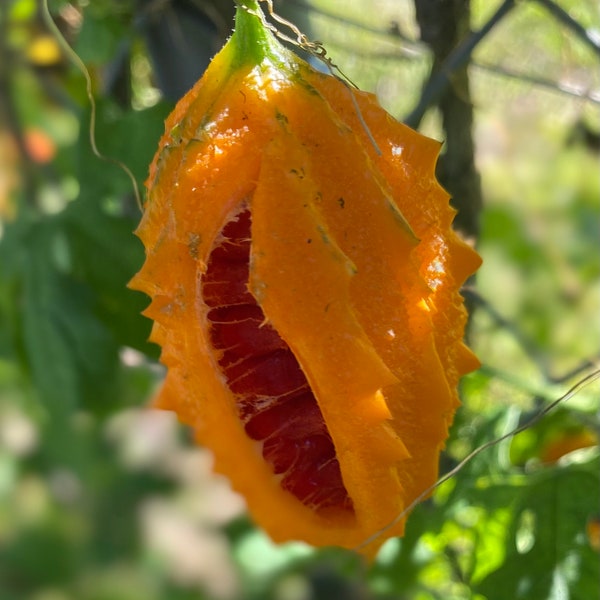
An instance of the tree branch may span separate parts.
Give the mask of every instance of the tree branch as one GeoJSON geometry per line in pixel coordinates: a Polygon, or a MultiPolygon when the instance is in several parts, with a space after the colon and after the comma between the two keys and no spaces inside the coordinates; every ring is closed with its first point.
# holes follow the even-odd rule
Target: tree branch
{"type": "Polygon", "coordinates": [[[469,0],[415,0],[416,15],[421,31],[421,38],[432,50],[434,57],[431,75],[417,107],[406,120],[409,125],[417,127],[427,107],[432,103],[437,104],[441,112],[445,134],[445,148],[437,166],[437,175],[440,182],[450,193],[454,207],[458,210],[453,226],[467,238],[475,241],[479,233],[479,218],[482,206],[481,182],[475,166],[474,155],[475,149],[472,135],[473,115],[467,67],[473,48],[513,4],[513,0],[506,0],[482,30],[469,36],[470,18],[469,0]]]}
{"type": "Polygon", "coordinates": [[[540,4],[546,8],[554,17],[565,25],[570,29],[600,57],[600,44],[598,37],[594,37],[589,31],[573,18],[563,9],[552,0],[535,0],[540,4]]]}
{"type": "MultiPolygon", "coordinates": [[[[451,52],[446,57],[437,69],[433,70],[429,79],[425,86],[419,102],[413,111],[404,119],[405,123],[414,128],[418,126],[428,108],[432,105],[436,104],[441,96],[450,84],[453,73],[466,66],[475,48],[492,29],[515,5],[515,0],[505,0],[502,4],[479,31],[474,32],[451,52]]],[[[418,6],[420,1],[416,0],[418,6]]]]}

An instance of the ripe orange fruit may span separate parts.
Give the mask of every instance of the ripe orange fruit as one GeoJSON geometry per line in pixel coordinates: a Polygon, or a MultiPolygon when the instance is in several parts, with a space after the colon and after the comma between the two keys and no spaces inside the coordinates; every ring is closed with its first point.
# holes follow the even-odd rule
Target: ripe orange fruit
{"type": "MultiPolygon", "coordinates": [[[[162,346],[162,360],[169,370],[157,404],[176,413],[195,430],[198,441],[214,451],[216,470],[228,476],[235,488],[245,496],[252,516],[276,541],[303,540],[315,545],[356,546],[390,522],[438,478],[438,458],[458,403],[456,388],[459,377],[479,365],[462,341],[466,315],[459,289],[481,260],[450,228],[454,212],[433,173],[440,145],[397,122],[382,109],[372,95],[352,90],[335,77],[319,73],[279,44],[256,15],[256,2],[252,11],[239,6],[234,34],[193,89],[181,100],[169,118],[149,175],[147,203],[138,233],[146,248],[147,262],[131,284],[153,297],[146,314],[154,320],[152,339],[162,346]]],[[[386,538],[380,537],[363,550],[371,556],[386,538]]],[[[402,535],[404,518],[385,534],[402,535]]]]}

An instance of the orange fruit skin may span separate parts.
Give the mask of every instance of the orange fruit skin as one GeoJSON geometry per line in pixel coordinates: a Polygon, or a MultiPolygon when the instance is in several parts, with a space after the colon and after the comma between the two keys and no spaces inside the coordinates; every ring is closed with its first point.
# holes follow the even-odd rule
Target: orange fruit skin
{"type": "Polygon", "coordinates": [[[563,456],[580,449],[592,447],[598,445],[600,440],[594,431],[585,428],[574,431],[563,431],[560,435],[556,436],[543,446],[540,456],[541,461],[546,464],[552,464],[558,462],[563,456]]]}
{"type": "Polygon", "coordinates": [[[386,538],[403,534],[406,515],[366,545],[361,544],[397,518],[410,503],[437,481],[438,459],[459,401],[456,388],[460,376],[478,367],[478,361],[462,342],[466,316],[459,288],[478,267],[481,258],[450,229],[454,211],[433,173],[440,145],[395,121],[379,105],[373,95],[352,90],[336,78],[318,73],[283,48],[259,61],[240,61],[235,33],[195,87],[180,101],[168,120],[147,180],[148,196],[138,234],[146,249],[146,263],[130,285],[153,298],[145,314],[155,321],[151,339],[162,346],[161,360],[169,370],[155,405],[175,412],[194,429],[198,442],[214,451],[216,471],[228,476],[234,488],[244,495],[253,518],[278,542],[301,540],[317,546],[356,548],[371,558],[386,538]],[[282,489],[260,453],[260,445],[247,436],[236,411],[235,399],[219,369],[217,352],[211,347],[207,314],[199,283],[221,231],[243,201],[253,211],[249,288],[270,323],[293,351],[313,390],[336,449],[344,484],[354,504],[354,514],[331,509],[316,513],[282,489]]]}

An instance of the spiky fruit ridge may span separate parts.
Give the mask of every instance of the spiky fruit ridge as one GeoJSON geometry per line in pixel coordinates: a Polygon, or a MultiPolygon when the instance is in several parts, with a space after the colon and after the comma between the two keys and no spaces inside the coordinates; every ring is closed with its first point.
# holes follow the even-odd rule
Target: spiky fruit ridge
{"type": "MultiPolygon", "coordinates": [[[[235,33],[194,88],[179,103],[169,118],[150,172],[147,203],[138,234],[146,248],[147,262],[131,284],[153,298],[146,314],[154,320],[152,339],[160,345],[168,373],[157,402],[194,428],[198,441],[213,450],[216,470],[228,476],[235,488],[245,496],[252,515],[276,541],[303,540],[315,545],[355,547],[387,524],[437,479],[438,458],[458,403],[456,388],[460,376],[478,365],[462,341],[466,315],[459,289],[481,260],[450,228],[454,213],[433,172],[440,145],[393,120],[370,94],[354,91],[335,78],[317,72],[280,46],[252,12],[239,8],[235,33]]],[[[372,556],[387,536],[403,534],[403,519],[362,550],[372,556]]]]}

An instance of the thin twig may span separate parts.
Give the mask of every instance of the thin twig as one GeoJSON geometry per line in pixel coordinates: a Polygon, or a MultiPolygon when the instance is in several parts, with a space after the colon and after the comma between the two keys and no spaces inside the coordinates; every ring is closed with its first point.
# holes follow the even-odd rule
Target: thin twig
{"type": "Polygon", "coordinates": [[[519,71],[512,70],[500,65],[474,61],[470,64],[476,68],[498,76],[510,78],[539,87],[548,89],[550,91],[570,96],[597,104],[600,104],[600,90],[578,90],[573,86],[567,86],[556,81],[535,76],[519,71]]]}
{"type": "Polygon", "coordinates": [[[395,40],[407,48],[409,48],[415,52],[422,53],[424,50],[424,45],[420,41],[409,38],[405,35],[392,23],[390,29],[383,29],[379,27],[370,26],[362,22],[348,18],[347,16],[333,12],[327,10],[313,5],[303,0],[285,0],[290,4],[295,5],[301,8],[312,12],[316,15],[332,20],[334,20],[343,25],[355,28],[365,32],[381,36],[386,36],[395,40]]]}
{"type": "Polygon", "coordinates": [[[548,371],[545,359],[533,341],[526,337],[520,329],[511,321],[505,317],[485,298],[473,287],[462,287],[461,294],[473,304],[484,310],[492,319],[497,326],[506,331],[512,336],[530,358],[537,364],[538,368],[547,380],[548,371]]]}
{"type": "Polygon", "coordinates": [[[599,355],[592,359],[587,359],[583,361],[577,366],[559,376],[553,376],[550,374],[546,374],[546,377],[549,383],[556,384],[560,384],[565,382],[596,366],[600,363],[600,355],[599,355]]]}
{"type": "Polygon", "coordinates": [[[529,358],[533,360],[545,381],[550,384],[561,384],[591,368],[598,365],[600,361],[600,355],[582,361],[579,365],[560,375],[555,375],[550,372],[547,358],[540,350],[531,339],[525,336],[521,330],[511,321],[505,317],[485,298],[477,291],[473,288],[469,287],[464,287],[461,291],[464,297],[469,299],[472,303],[486,312],[492,319],[496,325],[511,334],[529,358]]]}
{"type": "MultiPolygon", "coordinates": [[[[589,103],[600,104],[600,89],[585,89],[581,86],[567,85],[555,80],[536,76],[521,71],[508,68],[502,65],[472,60],[470,66],[496,76],[512,79],[559,94],[569,96],[589,103]]],[[[328,40],[329,46],[343,52],[356,55],[375,61],[411,61],[422,60],[425,54],[425,49],[421,47],[418,51],[408,50],[402,46],[396,50],[372,50],[371,48],[348,44],[334,40],[328,40]]]]}
{"type": "Polygon", "coordinates": [[[565,25],[570,29],[589,47],[594,51],[596,55],[600,57],[600,45],[598,38],[594,38],[589,31],[573,18],[562,8],[552,0],[534,0],[536,1],[547,9],[554,17],[565,25]]]}
{"type": "Polygon", "coordinates": [[[505,0],[479,31],[473,33],[451,52],[439,69],[431,75],[424,89],[418,104],[412,112],[404,119],[405,123],[414,128],[418,126],[426,111],[431,105],[435,104],[450,83],[450,78],[453,72],[467,64],[475,48],[493,28],[500,21],[510,12],[515,5],[515,0],[505,0]]]}
{"type": "MultiPolygon", "coordinates": [[[[395,29],[385,29],[366,25],[360,22],[315,6],[304,0],[287,0],[292,4],[307,10],[320,17],[338,22],[376,36],[388,38],[388,44],[398,47],[394,50],[374,50],[368,47],[360,48],[355,45],[347,45],[343,42],[328,40],[329,45],[348,53],[353,53],[374,60],[413,60],[422,59],[427,51],[426,46],[420,41],[408,38],[404,35],[399,35],[395,29]]],[[[590,90],[578,89],[573,86],[567,86],[556,81],[528,74],[521,71],[516,71],[501,65],[472,60],[470,64],[474,67],[493,74],[517,80],[561,94],[573,97],[596,104],[600,104],[600,90],[590,90]]],[[[580,30],[589,38],[587,31],[579,25],[580,30]]]]}

